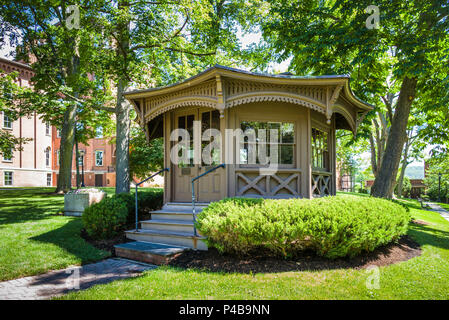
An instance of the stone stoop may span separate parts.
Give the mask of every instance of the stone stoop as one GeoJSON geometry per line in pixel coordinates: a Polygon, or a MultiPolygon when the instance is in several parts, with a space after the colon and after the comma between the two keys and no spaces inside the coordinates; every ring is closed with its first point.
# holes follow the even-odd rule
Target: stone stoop
{"type": "Polygon", "coordinates": [[[116,255],[122,258],[158,265],[166,265],[169,261],[177,256],[188,248],[155,243],[143,242],[137,241],[133,241],[135,242],[130,242],[116,245],[114,246],[116,255]]]}
{"type": "MultiPolygon", "coordinates": [[[[194,236],[192,207],[190,203],[166,203],[161,210],[152,211],[150,220],[140,221],[141,227],[137,230],[130,230],[125,232],[128,239],[137,241],[115,246],[116,256],[144,262],[158,264],[165,264],[176,255],[187,249],[202,250],[207,250],[207,246],[204,241],[205,237],[200,235],[194,236]]],[[[196,203],[196,212],[197,214],[207,207],[208,203],[196,203]]]]}

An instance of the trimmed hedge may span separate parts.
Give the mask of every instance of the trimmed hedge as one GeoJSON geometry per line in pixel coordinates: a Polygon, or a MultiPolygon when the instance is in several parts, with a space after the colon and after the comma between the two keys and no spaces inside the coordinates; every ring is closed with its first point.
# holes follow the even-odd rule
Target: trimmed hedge
{"type": "Polygon", "coordinates": [[[126,223],[128,212],[128,210],[125,203],[116,198],[111,197],[107,197],[99,202],[92,205],[85,209],[82,218],[84,227],[90,236],[97,239],[107,239],[115,236],[122,231],[126,223]]]}
{"type": "MultiPolygon", "coordinates": [[[[125,229],[126,225],[134,224],[135,220],[135,195],[128,193],[123,193],[119,194],[115,194],[110,197],[106,197],[101,201],[86,208],[82,216],[83,225],[90,236],[97,239],[107,239],[113,237],[125,229]]],[[[138,196],[139,210],[138,209],[139,221],[143,214],[161,207],[163,203],[163,189],[159,190],[138,192],[138,196]]]]}
{"type": "MultiPolygon", "coordinates": [[[[149,211],[158,209],[162,206],[163,202],[163,189],[159,190],[149,191],[138,191],[138,215],[140,220],[142,215],[149,212],[149,211]]],[[[127,223],[130,224],[135,222],[135,194],[125,193],[115,194],[111,197],[117,199],[125,204],[128,210],[127,223]]]]}
{"type": "Polygon", "coordinates": [[[208,245],[216,248],[221,252],[243,255],[262,249],[278,256],[291,257],[305,250],[312,250],[318,255],[333,258],[349,256],[354,256],[362,252],[369,252],[380,246],[396,240],[407,232],[410,214],[404,207],[391,201],[382,199],[352,196],[338,196],[312,199],[265,200],[259,199],[238,199],[234,198],[212,203],[199,214],[197,220],[197,228],[207,239],[208,245]]]}

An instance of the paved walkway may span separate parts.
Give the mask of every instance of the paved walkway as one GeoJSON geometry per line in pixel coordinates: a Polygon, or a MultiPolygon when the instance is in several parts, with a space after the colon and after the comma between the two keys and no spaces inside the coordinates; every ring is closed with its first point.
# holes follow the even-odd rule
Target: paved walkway
{"type": "Polygon", "coordinates": [[[67,293],[71,291],[86,289],[94,285],[107,283],[112,281],[126,278],[136,276],[144,271],[156,268],[157,266],[138,263],[124,259],[112,258],[96,263],[77,267],[73,267],[62,270],[54,271],[41,275],[28,277],[2,282],[0,282],[0,300],[27,300],[46,299],[67,293]]]}
{"type": "Polygon", "coordinates": [[[439,213],[442,217],[448,221],[449,221],[449,212],[441,207],[441,206],[435,203],[429,202],[424,203],[429,206],[430,209],[439,213]]]}

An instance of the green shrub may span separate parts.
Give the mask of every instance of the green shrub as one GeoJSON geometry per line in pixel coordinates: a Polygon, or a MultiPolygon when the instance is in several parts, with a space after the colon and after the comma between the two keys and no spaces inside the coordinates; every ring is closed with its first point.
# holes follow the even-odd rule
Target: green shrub
{"type": "Polygon", "coordinates": [[[107,239],[113,237],[122,231],[126,223],[128,212],[127,208],[124,202],[117,198],[111,197],[106,197],[101,201],[86,208],[82,216],[83,225],[89,235],[94,238],[99,239],[107,239]]]}
{"type": "MultiPolygon", "coordinates": [[[[163,190],[145,191],[138,191],[138,220],[140,220],[141,216],[149,211],[158,209],[162,206],[163,202],[163,190]]],[[[125,193],[115,194],[110,198],[114,198],[126,205],[128,211],[127,218],[127,223],[130,224],[135,222],[135,194],[125,193]]]]}
{"type": "Polygon", "coordinates": [[[305,250],[312,250],[319,255],[331,258],[354,256],[364,251],[371,251],[380,246],[395,240],[406,233],[410,216],[408,212],[402,206],[384,199],[349,196],[345,196],[318,198],[310,200],[302,199],[275,200],[233,199],[227,199],[212,203],[198,215],[197,226],[201,233],[207,237],[208,245],[215,247],[221,252],[237,254],[248,254],[257,250],[263,249],[275,255],[286,257],[293,256],[305,250]]]}

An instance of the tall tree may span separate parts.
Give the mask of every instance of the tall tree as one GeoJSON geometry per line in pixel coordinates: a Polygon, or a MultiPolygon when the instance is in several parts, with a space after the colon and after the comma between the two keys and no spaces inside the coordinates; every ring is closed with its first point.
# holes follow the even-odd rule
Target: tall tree
{"type": "MultiPolygon", "coordinates": [[[[103,40],[92,26],[92,19],[96,12],[92,12],[91,7],[82,5],[79,1],[38,1],[34,0],[24,1],[2,1],[0,2],[1,10],[1,24],[2,34],[9,34],[10,44],[20,49],[17,53],[17,58],[30,62],[35,74],[32,80],[35,95],[29,97],[38,112],[44,119],[61,128],[60,165],[57,187],[57,192],[65,192],[71,189],[71,176],[75,135],[75,123],[79,118],[78,112],[85,115],[87,110],[95,108],[99,112],[106,112],[108,108],[103,105],[106,96],[102,85],[101,72],[95,68],[98,64],[94,63],[98,56],[98,42],[103,40]],[[84,8],[84,14],[76,15],[79,9],[84,8]],[[89,76],[95,74],[95,77],[89,76]]],[[[2,38],[3,45],[6,39],[2,38]]]]}
{"type": "Polygon", "coordinates": [[[373,4],[371,0],[351,1],[338,0],[320,1],[316,0],[306,1],[289,0],[280,2],[272,0],[267,0],[270,5],[266,18],[262,23],[264,37],[277,51],[281,60],[293,56],[291,68],[302,74],[351,74],[354,81],[353,88],[357,95],[368,102],[375,103],[388,93],[385,83],[389,80],[396,81],[399,88],[398,98],[388,111],[391,116],[391,126],[388,133],[384,151],[372,190],[372,196],[388,198],[392,197],[402,153],[406,139],[408,120],[415,99],[427,100],[423,105],[436,103],[447,105],[448,95],[440,88],[447,88],[449,68],[447,51],[449,47],[449,7],[446,0],[419,1],[383,0],[375,2],[380,11],[378,27],[370,23],[372,16],[364,11],[373,4]]]}
{"type": "MultiPolygon", "coordinates": [[[[135,1],[119,0],[111,2],[97,2],[100,19],[97,20],[98,28],[103,31],[105,38],[110,40],[110,55],[104,62],[114,81],[117,95],[115,110],[117,123],[116,140],[117,144],[116,179],[116,193],[129,192],[130,178],[129,163],[130,119],[131,107],[122,95],[129,89],[171,83],[195,72],[202,66],[225,60],[230,61],[229,52],[238,51],[237,38],[231,31],[235,29],[236,16],[242,18],[239,8],[243,8],[244,1],[202,0],[193,2],[185,0],[152,2],[140,0],[135,1]]],[[[240,55],[234,60],[244,60],[245,55],[240,55]]],[[[141,125],[147,129],[144,125],[142,117],[140,117],[141,125]]]]}

